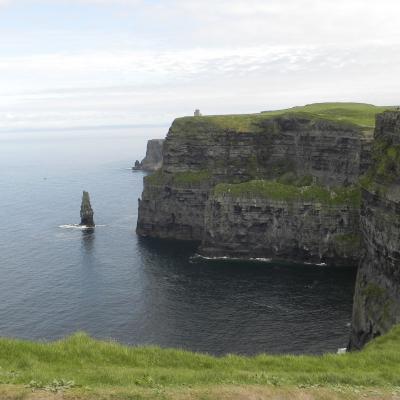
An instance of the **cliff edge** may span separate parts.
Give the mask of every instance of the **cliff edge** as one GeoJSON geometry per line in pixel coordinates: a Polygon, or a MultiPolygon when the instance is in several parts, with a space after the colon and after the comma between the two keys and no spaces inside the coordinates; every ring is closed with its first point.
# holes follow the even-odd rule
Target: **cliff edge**
{"type": "Polygon", "coordinates": [[[400,322],[400,151],[400,112],[386,112],[377,116],[372,153],[372,167],[361,181],[362,189],[362,199],[360,217],[361,234],[364,244],[364,253],[360,263],[357,277],[353,311],[352,331],[349,349],[359,349],[370,340],[387,332],[394,325],[400,322]]]}

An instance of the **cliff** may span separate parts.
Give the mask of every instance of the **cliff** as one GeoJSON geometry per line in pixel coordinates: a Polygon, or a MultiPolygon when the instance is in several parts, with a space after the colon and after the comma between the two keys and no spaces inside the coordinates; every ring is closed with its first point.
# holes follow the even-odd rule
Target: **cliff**
{"type": "Polygon", "coordinates": [[[338,265],[346,265],[360,263],[355,291],[350,349],[359,349],[371,339],[383,334],[400,320],[400,111],[387,111],[376,116],[376,129],[371,131],[373,117],[383,109],[369,109],[365,116],[340,108],[341,117],[336,113],[281,112],[239,116],[226,116],[183,118],[175,120],[170,129],[164,145],[164,165],[156,173],[145,178],[142,198],[139,202],[137,233],[143,236],[198,241],[200,254],[209,257],[269,258],[338,265]]]}
{"type": "Polygon", "coordinates": [[[293,187],[274,182],[260,180],[242,184],[230,185],[223,184],[217,185],[206,206],[205,219],[205,230],[202,243],[199,250],[201,254],[214,257],[228,256],[242,258],[278,258],[303,262],[332,264],[337,265],[343,263],[347,265],[356,263],[359,256],[358,214],[359,202],[359,190],[352,187],[328,190],[320,186],[293,187]]]}
{"type": "Polygon", "coordinates": [[[137,159],[133,168],[135,170],[142,170],[151,172],[160,169],[162,165],[163,161],[163,149],[164,139],[152,139],[147,142],[146,156],[140,163],[137,159]]]}
{"type": "Polygon", "coordinates": [[[368,341],[386,332],[395,324],[400,323],[400,174],[400,112],[386,112],[377,117],[372,154],[372,164],[371,168],[362,180],[362,202],[360,216],[361,233],[363,238],[365,251],[361,261],[357,277],[353,311],[352,333],[350,344],[350,349],[359,349],[368,341]]]}
{"type": "Polygon", "coordinates": [[[358,179],[370,164],[370,128],[350,120],[343,120],[331,113],[322,116],[302,111],[232,116],[187,117],[174,120],[164,144],[162,168],[151,176],[145,178],[142,198],[139,202],[137,233],[144,236],[197,241],[201,244],[199,250],[203,256],[254,257],[279,258],[320,263],[354,263],[358,259],[360,246],[358,220],[359,200],[358,179]]]}

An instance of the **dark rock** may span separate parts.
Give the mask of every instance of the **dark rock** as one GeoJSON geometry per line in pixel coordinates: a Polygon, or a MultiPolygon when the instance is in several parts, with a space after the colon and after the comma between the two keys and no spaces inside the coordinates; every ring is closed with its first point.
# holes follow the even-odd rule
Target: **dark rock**
{"type": "Polygon", "coordinates": [[[136,159],[135,164],[132,168],[134,170],[142,170],[142,164],[138,159],[137,161],[136,159]]]}
{"type": "Polygon", "coordinates": [[[147,144],[146,155],[140,164],[142,170],[150,172],[155,171],[161,168],[163,161],[163,149],[164,139],[153,139],[149,140],[147,144]]]}
{"type": "Polygon", "coordinates": [[[354,299],[351,340],[349,345],[349,349],[360,349],[370,340],[385,333],[394,325],[400,323],[400,179],[400,167],[399,163],[400,145],[400,112],[386,112],[377,116],[374,142],[372,152],[374,161],[367,175],[368,181],[363,182],[362,199],[360,217],[361,232],[364,243],[364,254],[361,260],[358,272],[354,299]]]}
{"type": "Polygon", "coordinates": [[[284,201],[258,197],[253,194],[239,197],[227,194],[222,195],[212,195],[207,203],[205,214],[205,227],[202,243],[199,250],[200,254],[209,257],[219,257],[228,256],[238,258],[271,258],[313,263],[322,263],[336,265],[356,265],[359,257],[360,240],[358,233],[358,207],[351,204],[327,205],[312,201],[305,202],[300,200],[284,201]]]}
{"type": "Polygon", "coordinates": [[[359,179],[362,158],[364,164],[368,164],[369,154],[365,149],[366,139],[358,127],[330,121],[315,120],[293,116],[283,116],[265,120],[249,131],[239,132],[212,124],[205,117],[186,118],[175,120],[164,143],[163,166],[154,176],[145,178],[143,194],[139,204],[137,233],[144,236],[197,241],[202,243],[200,249],[203,255],[212,256],[275,257],[315,262],[355,263],[359,251],[358,230],[358,207],[326,207],[316,201],[305,204],[263,199],[258,199],[255,207],[252,196],[237,201],[228,196],[217,199],[212,193],[218,183],[238,183],[256,179],[279,179],[307,181],[329,186],[348,186],[356,183],[359,179]]]}
{"type": "Polygon", "coordinates": [[[178,119],[172,124],[163,147],[163,164],[160,170],[144,178],[144,189],[139,205],[137,233],[143,236],[198,241],[201,254],[218,257],[273,258],[329,264],[353,264],[360,260],[355,292],[350,349],[359,349],[370,340],[385,333],[395,324],[400,322],[400,111],[377,115],[374,139],[357,127],[338,122],[287,115],[258,121],[245,129],[228,128],[214,119],[199,117],[178,119]],[[279,183],[283,193],[256,192],[252,189],[258,182],[279,183]],[[320,196],[302,196],[307,187],[327,193],[320,196]],[[354,189],[358,196],[347,199],[339,193],[354,189]],[[242,182],[254,183],[247,191],[239,188],[242,182]],[[301,195],[289,197],[299,190],[301,195]]]}
{"type": "Polygon", "coordinates": [[[94,227],[95,225],[93,217],[95,215],[91,206],[89,193],[85,191],[83,191],[83,193],[81,207],[80,213],[81,221],[80,225],[86,226],[89,227],[94,227]]]}

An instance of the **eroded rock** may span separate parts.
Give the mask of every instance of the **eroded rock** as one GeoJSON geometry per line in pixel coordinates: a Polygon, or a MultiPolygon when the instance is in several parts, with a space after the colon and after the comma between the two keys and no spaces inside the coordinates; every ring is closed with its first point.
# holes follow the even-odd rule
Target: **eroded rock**
{"type": "Polygon", "coordinates": [[[91,206],[89,193],[87,191],[83,191],[80,214],[81,220],[81,221],[80,225],[89,227],[93,227],[95,226],[94,219],[94,214],[93,210],[91,206]]]}

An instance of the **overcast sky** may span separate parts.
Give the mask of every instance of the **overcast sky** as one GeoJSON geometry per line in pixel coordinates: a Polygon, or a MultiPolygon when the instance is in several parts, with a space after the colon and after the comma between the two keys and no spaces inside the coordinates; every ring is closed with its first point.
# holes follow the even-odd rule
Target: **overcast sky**
{"type": "Polygon", "coordinates": [[[394,0],[161,0],[51,0],[47,1],[25,0],[0,0],[0,129],[141,124],[167,124],[177,116],[191,114],[196,107],[206,114],[252,112],[324,101],[354,101],[388,105],[400,104],[400,0],[394,0]]]}

